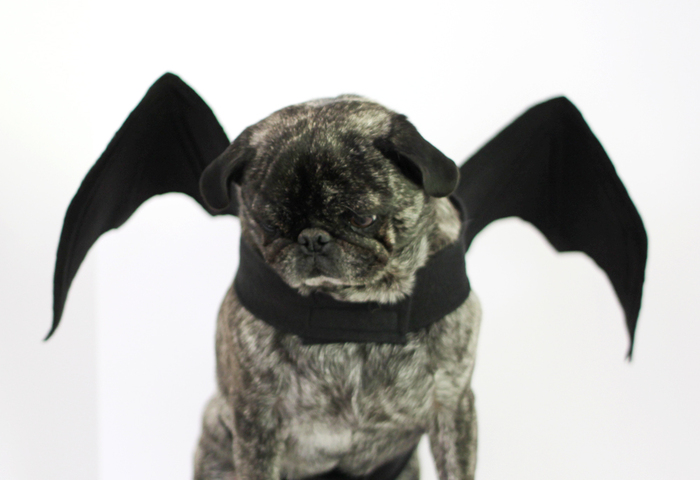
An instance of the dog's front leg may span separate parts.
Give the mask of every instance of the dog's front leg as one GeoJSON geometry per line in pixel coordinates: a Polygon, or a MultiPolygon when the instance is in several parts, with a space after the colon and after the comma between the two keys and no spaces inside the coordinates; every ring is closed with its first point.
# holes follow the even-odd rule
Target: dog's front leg
{"type": "Polygon", "coordinates": [[[477,426],[473,392],[468,386],[456,403],[437,405],[429,431],[430,444],[436,467],[440,480],[473,480],[476,464],[477,426]]]}
{"type": "Polygon", "coordinates": [[[270,398],[260,398],[256,395],[251,396],[237,395],[237,399],[234,403],[234,431],[232,444],[236,478],[242,480],[279,480],[280,476],[279,466],[282,443],[280,439],[280,423],[274,411],[274,405],[270,398]]]}

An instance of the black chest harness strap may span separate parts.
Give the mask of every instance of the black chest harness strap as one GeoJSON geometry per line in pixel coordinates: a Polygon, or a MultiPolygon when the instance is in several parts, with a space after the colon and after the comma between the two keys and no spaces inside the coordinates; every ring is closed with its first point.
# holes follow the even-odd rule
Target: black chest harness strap
{"type": "Polygon", "coordinates": [[[304,480],[394,480],[402,473],[408,464],[417,447],[416,445],[414,448],[390,461],[382,465],[368,474],[359,476],[351,476],[336,469],[328,472],[310,477],[304,477],[304,480]]]}

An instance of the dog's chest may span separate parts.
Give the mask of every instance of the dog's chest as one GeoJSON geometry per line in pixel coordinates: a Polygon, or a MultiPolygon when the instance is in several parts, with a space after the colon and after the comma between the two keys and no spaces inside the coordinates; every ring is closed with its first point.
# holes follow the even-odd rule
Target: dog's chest
{"type": "Polygon", "coordinates": [[[281,417],[285,419],[287,457],[294,458],[294,468],[317,467],[330,468],[342,459],[358,456],[352,463],[360,465],[367,451],[373,452],[371,461],[375,462],[384,457],[389,458],[412,447],[428,425],[432,405],[434,383],[428,354],[424,344],[401,347],[389,345],[345,344],[308,347],[285,365],[287,381],[280,400],[281,417]]]}
{"type": "Polygon", "coordinates": [[[346,344],[311,346],[297,351],[284,366],[286,371],[284,393],[280,400],[283,418],[293,418],[300,424],[324,423],[330,425],[348,427],[354,430],[366,428],[375,429],[409,428],[426,422],[430,409],[433,387],[433,377],[427,347],[417,343],[405,346],[367,344],[346,344]]]}
{"type": "Polygon", "coordinates": [[[219,381],[223,391],[234,393],[241,409],[251,408],[258,402],[274,408],[273,416],[278,423],[278,438],[282,441],[281,468],[287,478],[299,478],[341,467],[345,472],[360,475],[410,450],[428,429],[439,405],[450,409],[468,385],[472,369],[479,315],[478,302],[473,295],[459,308],[426,331],[411,333],[406,345],[348,343],[320,345],[303,345],[298,337],[281,333],[244,310],[231,293],[223,305],[218,338],[219,381]]]}

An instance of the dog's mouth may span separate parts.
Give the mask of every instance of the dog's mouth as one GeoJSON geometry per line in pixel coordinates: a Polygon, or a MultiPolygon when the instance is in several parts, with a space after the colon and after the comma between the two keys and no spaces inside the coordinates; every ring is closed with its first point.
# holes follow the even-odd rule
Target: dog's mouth
{"type": "Polygon", "coordinates": [[[299,280],[300,286],[310,287],[316,289],[336,291],[339,288],[355,287],[361,283],[357,280],[354,281],[342,272],[336,263],[327,259],[313,259],[309,258],[296,264],[296,276],[299,280]]]}
{"type": "Polygon", "coordinates": [[[313,290],[334,291],[365,285],[371,276],[372,259],[367,255],[349,255],[336,248],[324,254],[311,254],[303,252],[293,244],[291,247],[283,250],[270,264],[292,288],[309,288],[313,290]]]}
{"type": "Polygon", "coordinates": [[[341,280],[336,278],[323,275],[319,275],[306,278],[303,282],[304,285],[312,287],[325,287],[350,286],[345,282],[341,280]]]}
{"type": "Polygon", "coordinates": [[[338,274],[338,269],[334,262],[327,260],[329,259],[315,257],[309,261],[301,268],[300,277],[302,280],[302,284],[311,287],[327,287],[350,286],[350,284],[346,278],[342,278],[343,276],[338,274]]]}

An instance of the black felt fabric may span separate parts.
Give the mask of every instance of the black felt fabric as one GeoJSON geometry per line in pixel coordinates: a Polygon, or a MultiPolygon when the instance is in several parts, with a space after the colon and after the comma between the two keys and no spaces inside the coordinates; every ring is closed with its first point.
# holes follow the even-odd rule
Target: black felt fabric
{"type": "MultiPolygon", "coordinates": [[[[640,306],[646,261],[647,237],[641,220],[607,155],[575,107],[566,98],[557,98],[531,108],[490,141],[460,168],[461,181],[453,195],[466,205],[467,227],[462,238],[462,251],[466,251],[475,235],[491,222],[502,217],[518,216],[534,224],[559,251],[579,250],[589,255],[609,276],[625,312],[630,339],[630,353],[640,306]]],[[[87,252],[103,232],[119,226],[145,201],[154,195],[175,191],[188,194],[206,208],[199,192],[198,181],[204,168],[228,146],[228,139],[212,112],[196,93],[174,75],[166,74],[157,81],[129,117],[86,177],[68,209],[58,249],[54,283],[54,318],[49,337],[59,324],[70,284],[87,252]]],[[[383,341],[401,340],[392,331],[402,332],[402,314],[399,310],[395,322],[391,314],[368,317],[362,336],[383,341]]],[[[308,323],[331,321],[329,316],[313,314],[308,323]]],[[[216,213],[236,214],[237,208],[235,203],[226,211],[216,213]]],[[[453,276],[452,280],[464,282],[467,276],[453,276]]],[[[442,290],[425,295],[438,299],[442,290]]],[[[428,300],[426,310],[439,310],[428,300]]],[[[462,287],[446,292],[465,292],[462,287]]],[[[422,295],[422,287],[418,287],[415,295],[422,295]]]]}
{"type": "Polygon", "coordinates": [[[306,478],[305,480],[395,480],[401,473],[408,464],[416,447],[412,450],[383,465],[366,475],[358,476],[354,476],[348,475],[338,470],[335,470],[318,475],[306,478]]]}
{"type": "MultiPolygon", "coordinates": [[[[67,210],[57,254],[54,282],[54,314],[52,327],[46,338],[51,336],[59,324],[70,285],[88,251],[102,234],[123,224],[139,206],[154,195],[172,192],[180,192],[189,195],[206,208],[199,191],[199,176],[208,163],[229,145],[228,138],[213,113],[201,98],[175,75],[165,74],[149,89],[144,98],[129,116],[85,178],[67,210]]],[[[219,213],[236,213],[235,203],[228,211],[219,213]]]]}
{"type": "Polygon", "coordinates": [[[632,352],[635,330],[641,303],[647,252],[647,236],[641,219],[607,154],[577,109],[568,99],[561,97],[540,104],[528,110],[484,146],[461,167],[461,181],[454,195],[461,199],[467,207],[469,223],[464,239],[466,250],[476,235],[486,226],[497,219],[513,216],[519,217],[531,223],[541,231],[558,251],[581,251],[591,257],[608,276],[624,309],[630,340],[629,357],[632,352]]]}

